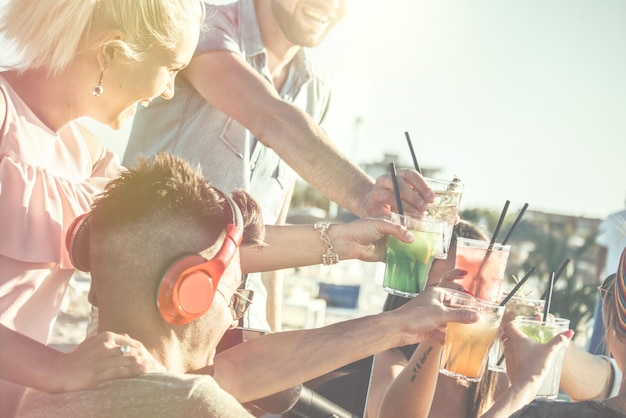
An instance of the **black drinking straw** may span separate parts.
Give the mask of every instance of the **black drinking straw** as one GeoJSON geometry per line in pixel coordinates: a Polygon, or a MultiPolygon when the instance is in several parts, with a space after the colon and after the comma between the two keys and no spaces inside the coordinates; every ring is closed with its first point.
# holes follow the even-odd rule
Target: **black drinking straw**
{"type": "Polygon", "coordinates": [[[529,205],[527,204],[529,203],[525,203],[511,227],[502,242],[502,246],[506,244],[510,238],[514,230],[517,226],[524,214],[529,205]]]}
{"type": "MultiPolygon", "coordinates": [[[[555,280],[554,278],[555,283],[561,276],[565,270],[571,259],[567,258],[562,264],[555,274],[555,280]]],[[[548,295],[548,288],[542,295],[540,299],[542,300],[546,298],[548,295]]]]}
{"type": "MultiPolygon", "coordinates": [[[[525,275],[514,287],[503,300],[500,304],[500,306],[506,305],[509,301],[521,287],[529,278],[535,270],[535,268],[533,265],[525,275]]],[[[497,366],[501,366],[504,360],[504,355],[503,353],[497,362],[497,366]]]]}
{"type": "Polygon", "coordinates": [[[405,135],[410,151],[414,165],[415,170],[419,173],[422,174],[422,172],[418,163],[416,157],[412,143],[408,132],[406,131],[405,130],[405,135]]]}
{"type": "Polygon", "coordinates": [[[492,249],[494,245],[500,230],[508,209],[510,202],[509,200],[506,200],[505,204],[501,213],[498,221],[494,230],[488,249],[488,251],[492,249]]]}
{"type": "Polygon", "coordinates": [[[545,307],[543,315],[543,322],[546,323],[549,312],[552,298],[553,288],[555,280],[555,274],[553,271],[551,274],[549,285],[547,291],[547,298],[545,307]]]}
{"type": "Polygon", "coordinates": [[[390,170],[392,178],[394,188],[394,192],[398,209],[398,212],[400,215],[404,215],[398,183],[396,173],[395,165],[392,161],[390,164],[390,170]]]}
{"type": "Polygon", "coordinates": [[[529,278],[535,270],[534,266],[529,269],[529,270],[524,276],[514,287],[503,300],[504,301],[500,302],[500,306],[504,306],[515,294],[521,287],[529,278]]]}
{"type": "Polygon", "coordinates": [[[482,280],[481,273],[486,264],[495,243],[498,234],[501,227],[510,203],[511,201],[507,200],[500,215],[500,217],[496,226],[490,242],[486,251],[485,256],[482,261],[477,271],[475,278],[477,282],[475,293],[475,295],[479,295],[482,285],[482,280]]]}

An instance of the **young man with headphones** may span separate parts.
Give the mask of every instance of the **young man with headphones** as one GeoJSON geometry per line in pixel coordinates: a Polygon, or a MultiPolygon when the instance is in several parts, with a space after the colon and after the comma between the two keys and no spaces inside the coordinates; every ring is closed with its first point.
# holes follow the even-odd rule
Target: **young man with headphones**
{"type": "MultiPolygon", "coordinates": [[[[271,268],[293,254],[292,263],[305,262],[314,240],[320,241],[316,231],[309,235],[300,229],[302,248],[284,252],[292,243],[279,243],[279,234],[272,232],[266,235],[257,204],[244,192],[235,192],[232,197],[211,186],[183,160],[169,155],[158,155],[153,162],[146,161],[112,181],[88,214],[76,221],[68,235],[68,246],[74,265],[92,274],[91,302],[100,308],[99,330],[127,334],[141,341],[150,353],[167,368],[167,372],[107,382],[87,391],[57,394],[28,391],[17,416],[60,417],[90,415],[123,417],[150,416],[246,417],[251,416],[241,404],[279,392],[348,363],[389,348],[421,341],[435,328],[450,321],[473,322],[478,319],[472,311],[451,310],[443,306],[444,293],[439,290],[427,291],[397,310],[312,330],[294,331],[266,335],[215,354],[217,345],[228,328],[235,326],[252,299],[252,293],[239,288],[242,281],[242,258],[282,259],[264,262],[271,268]]],[[[362,241],[372,242],[380,231],[401,231],[386,220],[361,220],[354,227],[362,241]]],[[[111,355],[125,356],[133,347],[123,346],[111,350],[111,355]]],[[[319,260],[319,253],[309,257],[319,260]]]]}

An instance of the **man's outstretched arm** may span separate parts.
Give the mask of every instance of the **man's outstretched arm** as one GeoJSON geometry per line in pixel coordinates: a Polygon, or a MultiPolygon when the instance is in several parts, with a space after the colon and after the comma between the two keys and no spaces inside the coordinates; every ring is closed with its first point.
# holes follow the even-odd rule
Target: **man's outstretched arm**
{"type": "Polygon", "coordinates": [[[225,390],[232,394],[242,403],[275,393],[324,374],[357,360],[393,347],[411,344],[424,340],[434,330],[450,321],[470,323],[478,320],[478,313],[467,310],[450,309],[443,306],[445,291],[439,288],[430,288],[401,307],[395,310],[342,322],[316,329],[274,333],[250,340],[219,353],[214,361],[214,377],[225,390]]]}
{"type": "MultiPolygon", "coordinates": [[[[272,149],[306,181],[335,202],[361,217],[383,215],[396,208],[391,179],[388,175],[376,181],[353,163],[334,146],[325,133],[306,112],[280,98],[273,87],[240,57],[228,51],[213,51],[196,56],[182,74],[208,102],[243,125],[262,143],[272,149]]],[[[434,195],[421,176],[413,170],[402,170],[398,172],[405,211],[424,211],[427,203],[434,199],[434,195]]]]}

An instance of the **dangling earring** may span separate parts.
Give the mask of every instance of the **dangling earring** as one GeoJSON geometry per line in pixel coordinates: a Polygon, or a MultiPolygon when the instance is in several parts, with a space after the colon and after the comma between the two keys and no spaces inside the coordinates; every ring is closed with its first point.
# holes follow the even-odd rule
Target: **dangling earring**
{"type": "Polygon", "coordinates": [[[103,76],[103,72],[101,72],[98,84],[97,86],[92,87],[92,93],[94,97],[100,97],[103,92],[102,82],[103,76]]]}

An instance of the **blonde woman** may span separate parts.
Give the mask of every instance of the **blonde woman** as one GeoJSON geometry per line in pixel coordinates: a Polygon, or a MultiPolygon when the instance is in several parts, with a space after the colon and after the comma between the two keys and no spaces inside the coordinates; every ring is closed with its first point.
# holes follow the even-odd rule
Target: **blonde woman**
{"type": "MultiPolygon", "coordinates": [[[[200,0],[39,0],[36,5],[20,0],[5,1],[0,19],[0,34],[20,53],[14,63],[0,63],[7,70],[0,73],[0,342],[0,374],[2,378],[48,391],[60,391],[87,387],[107,379],[129,376],[160,368],[140,344],[126,336],[106,333],[87,340],[71,353],[61,354],[44,346],[58,313],[61,300],[73,271],[64,242],[65,234],[72,220],[89,209],[94,197],[121,168],[117,158],[74,120],[86,116],[117,129],[133,114],[137,103],[146,104],[156,97],[172,98],[175,75],[190,61],[198,40],[204,9],[200,0]]],[[[5,417],[13,414],[24,387],[0,380],[0,409],[5,417]]]]}

